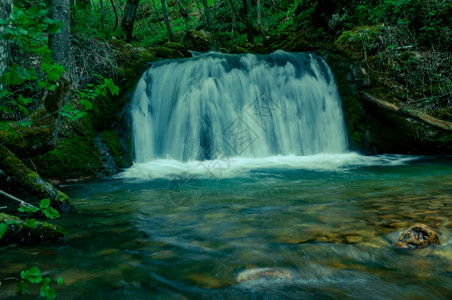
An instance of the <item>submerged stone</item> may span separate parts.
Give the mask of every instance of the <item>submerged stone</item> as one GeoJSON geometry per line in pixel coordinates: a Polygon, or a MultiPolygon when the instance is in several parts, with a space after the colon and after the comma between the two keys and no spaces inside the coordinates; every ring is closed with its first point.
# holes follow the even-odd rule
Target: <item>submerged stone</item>
{"type": "Polygon", "coordinates": [[[243,282],[251,280],[266,279],[290,279],[292,278],[292,274],[289,270],[285,269],[262,268],[254,268],[252,269],[248,269],[243,271],[238,274],[236,278],[237,282],[243,282]]]}
{"type": "Polygon", "coordinates": [[[436,244],[441,245],[440,241],[439,236],[436,232],[426,225],[420,223],[414,225],[410,227],[404,232],[402,234],[396,244],[397,247],[407,249],[412,249],[423,248],[431,244],[436,244]]]}

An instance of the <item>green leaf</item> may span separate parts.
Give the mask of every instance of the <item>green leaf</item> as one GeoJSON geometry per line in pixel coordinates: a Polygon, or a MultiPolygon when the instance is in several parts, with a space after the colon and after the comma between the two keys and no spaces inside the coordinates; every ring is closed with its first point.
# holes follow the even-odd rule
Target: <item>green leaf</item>
{"type": "Polygon", "coordinates": [[[46,217],[52,219],[61,217],[58,211],[52,207],[48,207],[42,210],[46,217]]]}
{"type": "Polygon", "coordinates": [[[23,205],[18,208],[19,213],[20,212],[25,213],[34,213],[39,211],[39,209],[35,207],[30,207],[23,205]]]}
{"type": "Polygon", "coordinates": [[[42,199],[39,205],[41,209],[43,209],[48,208],[50,204],[50,199],[48,198],[44,198],[46,199],[42,199]]]}
{"type": "Polygon", "coordinates": [[[17,285],[16,293],[19,294],[25,294],[27,292],[27,288],[24,280],[20,280],[17,285]]]}
{"type": "Polygon", "coordinates": [[[32,123],[31,121],[20,121],[16,123],[18,126],[26,128],[31,127],[32,123]]]}
{"type": "Polygon", "coordinates": [[[90,101],[83,99],[80,100],[80,105],[86,110],[91,110],[93,106],[93,105],[90,101]]]}
{"type": "Polygon", "coordinates": [[[41,271],[35,266],[33,266],[28,269],[29,270],[23,271],[21,272],[21,276],[22,278],[27,280],[31,283],[40,283],[42,280],[41,271]]]}
{"type": "Polygon", "coordinates": [[[26,222],[25,223],[31,228],[36,228],[37,222],[35,219],[28,219],[24,221],[26,222]]]}
{"type": "Polygon", "coordinates": [[[114,83],[112,79],[105,79],[104,82],[107,87],[110,91],[112,95],[118,95],[120,90],[118,86],[114,84],[114,83]]]}
{"type": "MultiPolygon", "coordinates": [[[[26,98],[21,94],[20,94],[18,99],[21,104],[26,105],[31,103],[32,101],[32,99],[28,97],[26,98]]],[[[33,70],[34,72],[34,69],[33,70]]]]}
{"type": "Polygon", "coordinates": [[[48,299],[55,299],[56,297],[56,291],[48,285],[42,285],[41,290],[40,296],[45,298],[48,299]]]}
{"type": "Polygon", "coordinates": [[[34,17],[39,17],[47,15],[48,11],[49,10],[42,9],[41,7],[37,6],[33,6],[27,10],[28,15],[33,18],[34,17]]]}
{"type": "Polygon", "coordinates": [[[57,279],[57,283],[58,285],[62,285],[63,283],[63,278],[62,277],[58,277],[57,279]]]}
{"type": "Polygon", "coordinates": [[[48,25],[47,30],[50,34],[55,34],[59,32],[63,25],[63,24],[61,21],[49,19],[45,19],[47,20],[45,21],[48,25]]]}
{"type": "Polygon", "coordinates": [[[7,224],[1,223],[0,224],[0,240],[3,237],[7,230],[8,226],[7,224]]]}

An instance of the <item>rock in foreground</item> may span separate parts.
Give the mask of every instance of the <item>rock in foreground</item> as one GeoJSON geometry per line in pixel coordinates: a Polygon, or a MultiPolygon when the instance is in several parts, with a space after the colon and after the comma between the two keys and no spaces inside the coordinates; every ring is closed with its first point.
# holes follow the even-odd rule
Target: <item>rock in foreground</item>
{"type": "Polygon", "coordinates": [[[441,245],[440,241],[439,236],[436,232],[426,225],[420,223],[414,225],[410,227],[403,233],[399,239],[396,244],[397,247],[407,249],[414,249],[423,248],[431,244],[436,244],[441,245]]]}
{"type": "Polygon", "coordinates": [[[236,278],[237,282],[243,282],[251,280],[266,279],[290,279],[292,278],[292,274],[289,270],[283,269],[261,268],[254,268],[252,269],[248,269],[243,271],[238,274],[236,278]]]}

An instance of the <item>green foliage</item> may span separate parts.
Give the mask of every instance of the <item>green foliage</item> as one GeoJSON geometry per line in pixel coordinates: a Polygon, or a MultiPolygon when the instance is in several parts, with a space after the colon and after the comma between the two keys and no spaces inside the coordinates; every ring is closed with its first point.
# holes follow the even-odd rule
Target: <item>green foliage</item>
{"type": "Polygon", "coordinates": [[[46,198],[46,199],[41,200],[40,205],[39,205],[43,214],[48,218],[52,219],[57,218],[61,217],[60,216],[59,212],[57,210],[50,206],[50,199],[46,198]]]}
{"type": "Polygon", "coordinates": [[[74,91],[77,92],[80,98],[79,103],[81,110],[76,109],[74,105],[70,103],[66,103],[61,109],[58,113],[72,121],[74,121],[86,115],[88,111],[92,109],[94,101],[100,97],[106,97],[109,93],[112,95],[119,95],[119,87],[114,83],[112,79],[106,78],[97,74],[93,75],[98,78],[98,85],[88,84],[87,87],[82,90],[74,91]]]}
{"type": "Polygon", "coordinates": [[[39,209],[35,207],[31,207],[23,205],[18,208],[18,211],[24,213],[34,213],[39,211],[39,209]]]}
{"type": "Polygon", "coordinates": [[[64,71],[62,67],[52,61],[47,39],[48,33],[55,33],[60,30],[61,22],[49,18],[49,9],[47,5],[44,1],[38,1],[25,1],[17,2],[11,15],[9,20],[0,20],[0,26],[3,26],[4,31],[0,38],[9,40],[16,52],[13,52],[14,61],[9,67],[0,79],[5,88],[0,97],[0,112],[10,113],[14,110],[18,110],[27,116],[28,112],[27,106],[32,104],[34,95],[38,94],[42,88],[47,88],[51,90],[55,88],[53,83],[58,80],[64,71]],[[37,65],[36,60],[40,62],[37,65]]]}
{"type": "MultiPolygon", "coordinates": [[[[52,288],[50,286],[51,279],[49,277],[43,278],[41,271],[37,266],[33,266],[25,271],[21,271],[21,276],[22,280],[19,281],[17,286],[16,293],[19,294],[25,294],[28,290],[26,283],[27,282],[34,284],[38,284],[42,282],[40,296],[47,299],[56,299],[56,291],[52,288]]],[[[58,285],[62,285],[64,280],[60,277],[56,280],[58,285]]]]}
{"type": "Polygon", "coordinates": [[[40,283],[42,280],[41,271],[35,266],[33,266],[28,269],[29,270],[23,271],[21,271],[21,278],[30,282],[31,283],[35,284],[36,283],[40,283]]]}
{"type": "Polygon", "coordinates": [[[7,224],[1,223],[0,224],[0,240],[3,237],[7,230],[8,226],[7,224]]]}
{"type": "MultiPolygon", "coordinates": [[[[50,206],[51,201],[47,198],[43,199],[42,199],[39,205],[40,208],[26,206],[24,205],[19,207],[17,211],[24,213],[35,213],[41,211],[41,214],[46,216],[46,217],[50,219],[59,218],[60,216],[59,212],[57,210],[50,206]]],[[[32,219],[28,220],[28,218],[25,222],[32,228],[36,228],[36,220],[32,219]]]]}

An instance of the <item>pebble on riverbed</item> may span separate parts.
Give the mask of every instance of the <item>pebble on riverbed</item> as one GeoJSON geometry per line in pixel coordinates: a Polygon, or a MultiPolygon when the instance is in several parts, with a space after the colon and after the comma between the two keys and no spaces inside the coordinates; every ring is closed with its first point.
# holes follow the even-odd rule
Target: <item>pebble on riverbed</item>
{"type": "Polygon", "coordinates": [[[396,247],[407,249],[414,249],[423,248],[430,244],[436,244],[441,245],[440,241],[439,236],[436,232],[426,225],[419,223],[410,227],[405,231],[401,235],[396,244],[396,247]]]}
{"type": "Polygon", "coordinates": [[[251,280],[264,279],[291,279],[292,277],[292,273],[288,270],[284,269],[262,268],[255,268],[251,269],[247,269],[239,273],[236,278],[237,282],[243,282],[251,280]]]}

